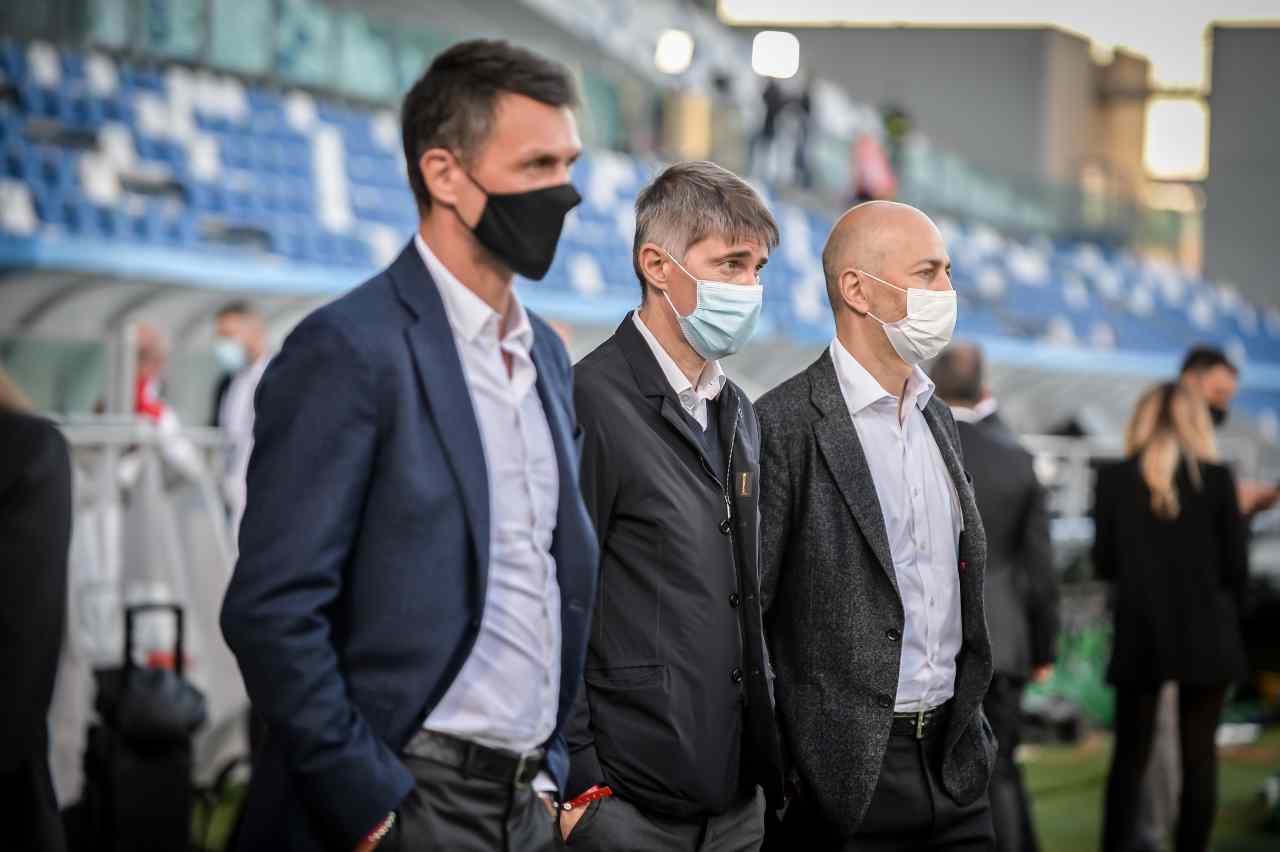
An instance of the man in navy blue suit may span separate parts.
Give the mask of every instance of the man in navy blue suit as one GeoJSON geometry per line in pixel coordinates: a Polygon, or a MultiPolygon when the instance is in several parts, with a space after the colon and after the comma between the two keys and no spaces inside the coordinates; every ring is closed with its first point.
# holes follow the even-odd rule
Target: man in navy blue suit
{"type": "Polygon", "coordinates": [[[355,849],[542,850],[553,845],[553,806],[569,767],[561,731],[580,681],[599,552],[578,489],[578,443],[570,365],[564,346],[545,322],[524,310],[511,287],[514,273],[540,280],[551,263],[565,215],[579,201],[568,172],[581,147],[572,112],[577,94],[564,67],[502,42],[474,41],[457,45],[439,56],[405,98],[401,117],[408,176],[421,214],[419,231],[389,268],[301,322],[267,370],[256,397],[255,441],[237,566],[223,607],[222,624],[266,733],[258,750],[241,839],[243,849],[355,849]]]}

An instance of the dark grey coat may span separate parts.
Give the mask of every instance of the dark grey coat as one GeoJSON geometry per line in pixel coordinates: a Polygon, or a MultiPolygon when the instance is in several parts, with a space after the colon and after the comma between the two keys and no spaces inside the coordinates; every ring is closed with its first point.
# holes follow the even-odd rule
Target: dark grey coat
{"type": "Polygon", "coordinates": [[[964,458],[973,477],[977,502],[984,521],[988,545],[985,580],[985,602],[996,673],[1023,680],[1029,677],[1033,668],[1055,662],[1058,627],[1058,583],[1053,569],[1049,517],[1044,490],[1035,474],[1033,458],[995,413],[976,423],[957,423],[964,458]]]}
{"type": "MultiPolygon", "coordinates": [[[[889,734],[898,680],[904,612],[894,573],[886,529],[872,477],[828,352],[810,367],[761,398],[756,406],[761,428],[762,597],[766,612],[766,636],[776,672],[776,696],[783,739],[800,794],[846,835],[855,834],[875,791],[889,734]]],[[[935,398],[923,412],[959,494],[965,527],[958,546],[963,644],[958,658],[955,691],[941,774],[946,792],[962,806],[974,801],[987,790],[996,744],[980,707],[992,674],[991,651],[984,613],[982,582],[987,546],[971,483],[964,470],[956,427],[949,409],[935,398]]]]}

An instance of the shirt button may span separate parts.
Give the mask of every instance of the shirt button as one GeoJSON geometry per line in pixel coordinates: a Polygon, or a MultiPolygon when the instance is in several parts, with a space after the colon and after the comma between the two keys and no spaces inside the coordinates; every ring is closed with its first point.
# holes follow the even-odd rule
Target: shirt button
{"type": "Polygon", "coordinates": [[[900,640],[901,634],[896,628],[891,628],[886,631],[886,635],[890,641],[896,642],[900,640]]]}
{"type": "Polygon", "coordinates": [[[882,694],[877,697],[877,704],[879,707],[887,709],[893,706],[893,700],[888,694],[882,694]]]}
{"type": "Polygon", "coordinates": [[[730,594],[729,598],[729,602],[730,606],[735,608],[739,606],[740,601],[740,597],[738,593],[735,592],[730,594]]]}
{"type": "Polygon", "coordinates": [[[735,684],[740,684],[743,679],[743,673],[741,669],[735,666],[730,673],[730,679],[735,684]]]}

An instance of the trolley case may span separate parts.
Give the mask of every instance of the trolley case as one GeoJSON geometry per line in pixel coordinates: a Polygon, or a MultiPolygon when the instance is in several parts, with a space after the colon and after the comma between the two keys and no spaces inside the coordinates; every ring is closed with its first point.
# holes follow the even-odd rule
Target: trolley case
{"type": "Polygon", "coordinates": [[[192,798],[192,735],[206,719],[205,696],[184,678],[184,612],[178,604],[145,604],[125,608],[125,641],[123,667],[96,671],[98,722],[90,727],[85,755],[85,790],[82,802],[82,848],[112,852],[181,852],[190,846],[192,798]],[[152,610],[172,611],[177,626],[172,669],[136,667],[133,659],[135,615],[152,610]]]}

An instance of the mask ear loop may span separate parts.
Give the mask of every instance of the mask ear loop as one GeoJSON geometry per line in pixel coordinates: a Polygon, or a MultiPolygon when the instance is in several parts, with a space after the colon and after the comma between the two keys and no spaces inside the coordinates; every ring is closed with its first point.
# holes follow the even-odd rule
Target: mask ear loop
{"type": "Polygon", "coordinates": [[[671,309],[677,318],[687,319],[695,314],[700,306],[700,289],[698,286],[699,280],[690,274],[664,247],[663,252],[673,264],[683,272],[695,284],[695,309],[688,315],[681,315],[670,299],[667,291],[663,289],[663,294],[671,309]]]}
{"type": "MultiPolygon", "coordinates": [[[[908,292],[863,270],[855,268],[851,270],[866,276],[892,288],[904,293],[908,292]]],[[[888,323],[881,319],[869,310],[865,314],[878,322],[882,327],[887,328],[897,323],[892,324],[888,323]]]]}
{"type": "MultiPolygon", "coordinates": [[[[484,194],[485,198],[485,204],[481,211],[481,220],[483,217],[485,208],[487,208],[489,198],[492,194],[476,179],[464,165],[462,159],[456,152],[450,151],[456,162],[459,170],[470,182],[484,194]]],[[[470,231],[474,231],[479,224],[479,218],[475,226],[468,224],[459,211],[456,204],[449,206],[462,225],[470,231]]]]}

